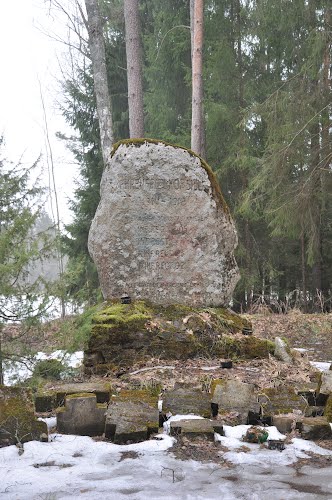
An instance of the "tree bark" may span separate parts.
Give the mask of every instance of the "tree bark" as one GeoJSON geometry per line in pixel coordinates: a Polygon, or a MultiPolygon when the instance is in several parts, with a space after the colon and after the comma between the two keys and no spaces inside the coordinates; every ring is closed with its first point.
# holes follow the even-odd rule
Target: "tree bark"
{"type": "Polygon", "coordinates": [[[204,0],[194,0],[193,18],[193,22],[190,22],[194,29],[192,55],[192,116],[191,139],[191,149],[201,156],[204,155],[204,140],[203,107],[203,28],[204,6],[204,0]]]}
{"type": "Polygon", "coordinates": [[[3,363],[3,358],[2,343],[3,337],[2,339],[3,331],[3,327],[0,323],[0,385],[3,385],[4,383],[3,363]]]}
{"type": "Polygon", "coordinates": [[[143,99],[142,64],[142,55],[141,36],[139,10],[139,0],[124,0],[125,31],[126,43],[127,70],[128,92],[129,118],[129,127],[130,137],[140,138],[144,136],[144,122],[143,99]]]}
{"type": "Polygon", "coordinates": [[[301,236],[301,262],[302,282],[302,286],[303,300],[304,310],[305,314],[308,310],[307,303],[307,293],[306,272],[306,259],[305,240],[304,231],[302,231],[301,236]]]}
{"type": "Polygon", "coordinates": [[[89,47],[92,62],[94,86],[99,124],[103,161],[105,167],[109,159],[114,140],[113,133],[112,112],[109,92],[105,49],[100,12],[99,11],[98,0],[85,0],[85,4],[88,18],[89,47]]]}

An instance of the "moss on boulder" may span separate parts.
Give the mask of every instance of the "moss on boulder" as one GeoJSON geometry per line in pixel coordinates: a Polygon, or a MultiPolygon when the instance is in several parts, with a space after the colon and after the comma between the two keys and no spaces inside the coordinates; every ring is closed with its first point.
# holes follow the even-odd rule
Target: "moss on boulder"
{"type": "Polygon", "coordinates": [[[242,329],[252,327],[248,321],[226,308],[194,308],[182,305],[175,305],[163,306],[144,301],[136,301],[130,304],[121,304],[117,302],[106,302],[92,319],[93,325],[84,360],[85,369],[87,374],[103,374],[109,370],[114,370],[121,366],[129,367],[138,361],[144,361],[152,356],[167,359],[186,359],[200,356],[213,357],[223,356],[249,359],[267,357],[274,349],[274,343],[251,336],[242,336],[242,329]]]}
{"type": "Polygon", "coordinates": [[[6,437],[5,441],[1,445],[8,445],[27,442],[33,440],[40,440],[42,434],[48,434],[46,423],[37,420],[35,416],[31,390],[19,387],[8,387],[0,385],[0,428],[6,437]]]}

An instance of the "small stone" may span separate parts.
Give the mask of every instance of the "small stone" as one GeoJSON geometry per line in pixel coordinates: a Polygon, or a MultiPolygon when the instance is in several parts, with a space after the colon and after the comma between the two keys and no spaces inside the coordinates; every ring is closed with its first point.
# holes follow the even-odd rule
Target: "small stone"
{"type": "Polygon", "coordinates": [[[332,371],[330,370],[326,370],[328,371],[323,371],[321,374],[321,384],[319,388],[319,393],[322,394],[328,395],[332,393],[332,371]]]}
{"type": "Polygon", "coordinates": [[[290,351],[287,345],[284,340],[279,337],[275,337],[275,349],[274,354],[276,358],[288,364],[293,364],[293,359],[291,355],[290,356],[290,351]]]}
{"type": "Polygon", "coordinates": [[[268,449],[273,450],[283,451],[285,449],[285,445],[284,440],[272,440],[268,439],[267,444],[268,442],[268,449]]]}
{"type": "Polygon", "coordinates": [[[220,367],[224,369],[229,369],[233,367],[233,363],[232,360],[225,360],[221,361],[220,367]]]}

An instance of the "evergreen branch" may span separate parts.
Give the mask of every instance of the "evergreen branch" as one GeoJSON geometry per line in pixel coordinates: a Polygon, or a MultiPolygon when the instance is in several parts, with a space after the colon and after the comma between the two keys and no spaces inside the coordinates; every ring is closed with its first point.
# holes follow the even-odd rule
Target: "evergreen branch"
{"type": "MultiPolygon", "coordinates": [[[[300,76],[302,76],[302,73],[300,72],[294,75],[289,79],[287,80],[271,94],[259,105],[262,106],[268,102],[274,95],[279,93],[280,89],[281,91],[283,87],[292,81],[300,76]]],[[[310,65],[309,65],[307,69],[309,69],[314,65],[312,64],[310,65]]]]}
{"type": "Polygon", "coordinates": [[[185,28],[190,30],[191,28],[190,26],[184,25],[176,25],[169,29],[163,37],[161,41],[160,45],[158,49],[157,55],[154,62],[156,62],[159,56],[160,51],[162,47],[164,41],[166,37],[169,33],[175,29],[180,28],[185,28]]]}
{"type": "Polygon", "coordinates": [[[330,103],[329,103],[321,109],[305,123],[301,129],[295,134],[292,139],[287,145],[280,149],[279,153],[287,151],[296,139],[306,128],[314,119],[326,109],[330,106],[330,103]]]}

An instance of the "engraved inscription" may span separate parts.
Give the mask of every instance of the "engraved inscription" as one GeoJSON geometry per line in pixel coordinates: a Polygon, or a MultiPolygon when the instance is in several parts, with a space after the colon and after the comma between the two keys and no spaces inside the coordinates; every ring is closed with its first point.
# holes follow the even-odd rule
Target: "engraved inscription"
{"type": "Polygon", "coordinates": [[[155,191],[164,190],[176,190],[174,191],[183,190],[193,191],[202,190],[205,188],[198,179],[192,179],[184,176],[179,178],[171,179],[159,178],[155,176],[152,178],[142,176],[138,177],[125,176],[119,176],[117,186],[116,186],[119,190],[132,191],[145,189],[148,190],[157,190],[155,191]]]}
{"type": "Polygon", "coordinates": [[[212,187],[209,174],[198,158],[182,149],[144,141],[142,145],[123,144],[119,146],[105,170],[101,186],[101,200],[89,235],[89,249],[96,263],[104,298],[118,298],[125,294],[131,296],[133,300],[140,298],[156,301],[162,304],[177,303],[201,305],[221,304],[231,294],[238,277],[232,253],[236,242],[236,234],[229,216],[224,209],[224,203],[212,187]]]}

